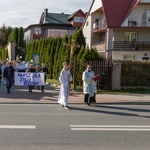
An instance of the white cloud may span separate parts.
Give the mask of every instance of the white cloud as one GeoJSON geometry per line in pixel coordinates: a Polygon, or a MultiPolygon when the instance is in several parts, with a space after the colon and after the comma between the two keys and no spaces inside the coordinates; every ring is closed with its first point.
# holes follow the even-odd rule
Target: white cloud
{"type": "Polygon", "coordinates": [[[77,0],[75,1],[67,0],[27,0],[23,1],[19,0],[11,0],[13,1],[7,0],[0,0],[0,7],[1,5],[0,14],[0,26],[4,23],[8,26],[13,26],[11,27],[19,26],[17,27],[21,26],[26,27],[30,25],[30,24],[34,24],[38,23],[42,12],[43,12],[45,8],[48,8],[48,12],[60,13],[61,12],[68,13],[72,13],[78,10],[78,9],[82,9],[84,12],[88,11],[90,6],[92,2],[92,0],[77,0]]]}

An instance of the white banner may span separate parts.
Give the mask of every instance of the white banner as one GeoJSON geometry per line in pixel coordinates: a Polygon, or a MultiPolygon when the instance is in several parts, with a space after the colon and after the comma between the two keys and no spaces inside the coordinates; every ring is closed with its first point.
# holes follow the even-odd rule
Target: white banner
{"type": "Polygon", "coordinates": [[[14,81],[15,79],[15,85],[24,86],[40,86],[45,84],[45,74],[43,73],[39,73],[25,72],[15,72],[15,76],[14,81]]]}
{"type": "Polygon", "coordinates": [[[18,62],[14,61],[13,64],[14,69],[17,70],[21,70],[19,71],[24,70],[25,70],[29,68],[30,62],[18,62]]]}

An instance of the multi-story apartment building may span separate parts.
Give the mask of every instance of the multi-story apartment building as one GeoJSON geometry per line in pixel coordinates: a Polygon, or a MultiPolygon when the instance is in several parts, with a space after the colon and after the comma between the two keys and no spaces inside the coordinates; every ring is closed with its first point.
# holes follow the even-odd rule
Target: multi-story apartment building
{"type": "Polygon", "coordinates": [[[100,54],[109,59],[119,59],[140,60],[144,60],[142,59],[150,60],[150,0],[97,0],[93,0],[87,16],[83,25],[83,32],[86,39],[87,47],[92,48],[90,47],[96,48],[99,53],[100,54]]]}

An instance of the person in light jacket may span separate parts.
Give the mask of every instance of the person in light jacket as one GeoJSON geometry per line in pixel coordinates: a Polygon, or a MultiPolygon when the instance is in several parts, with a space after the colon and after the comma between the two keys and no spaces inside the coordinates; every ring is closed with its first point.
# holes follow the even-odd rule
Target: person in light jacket
{"type": "Polygon", "coordinates": [[[96,103],[96,101],[95,96],[97,92],[96,81],[94,81],[95,75],[95,74],[92,70],[92,66],[88,64],[86,69],[83,73],[82,75],[83,85],[84,101],[87,105],[90,105],[92,103],[96,103]]]}

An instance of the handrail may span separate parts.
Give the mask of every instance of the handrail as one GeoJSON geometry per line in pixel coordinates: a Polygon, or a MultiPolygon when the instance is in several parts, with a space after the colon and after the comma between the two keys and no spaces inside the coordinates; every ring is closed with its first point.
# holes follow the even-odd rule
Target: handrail
{"type": "Polygon", "coordinates": [[[113,41],[113,50],[150,50],[150,41],[113,41]]]}

